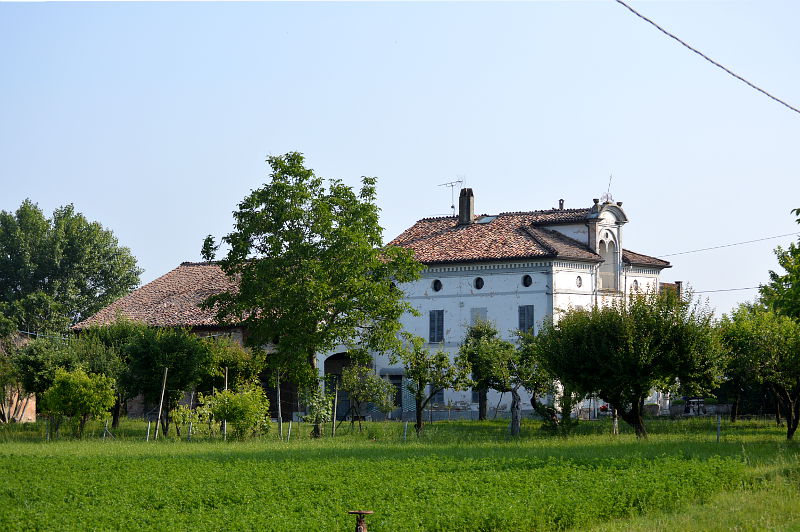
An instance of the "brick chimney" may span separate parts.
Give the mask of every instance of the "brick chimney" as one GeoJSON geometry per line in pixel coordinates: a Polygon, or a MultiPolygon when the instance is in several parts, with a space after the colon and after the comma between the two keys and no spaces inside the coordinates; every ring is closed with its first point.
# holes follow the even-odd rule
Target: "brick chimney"
{"type": "Polygon", "coordinates": [[[474,223],[475,216],[474,213],[474,196],[471,188],[465,188],[460,190],[459,203],[459,210],[458,225],[468,225],[474,223]]]}

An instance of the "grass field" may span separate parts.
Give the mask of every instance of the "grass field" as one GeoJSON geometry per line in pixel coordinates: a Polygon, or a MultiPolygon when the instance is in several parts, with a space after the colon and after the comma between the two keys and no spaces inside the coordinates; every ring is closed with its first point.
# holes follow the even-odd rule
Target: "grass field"
{"type": "Polygon", "coordinates": [[[0,530],[170,530],[174,529],[353,530],[354,520],[347,510],[364,509],[376,512],[368,518],[370,531],[423,530],[560,530],[564,529],[633,530],[747,530],[800,529],[800,446],[786,443],[783,430],[767,422],[744,422],[723,426],[721,441],[716,442],[716,428],[710,420],[651,422],[651,438],[641,443],[628,433],[610,437],[605,423],[584,423],[576,436],[562,438],[543,435],[535,421],[526,422],[522,437],[513,441],[506,435],[506,422],[438,422],[427,427],[423,437],[404,440],[402,423],[369,423],[363,432],[350,434],[348,426],[341,426],[336,438],[308,439],[309,426],[294,427],[292,442],[279,441],[274,433],[259,441],[241,442],[165,440],[145,443],[142,422],[127,422],[113,439],[100,440],[101,426],[95,425],[85,440],[44,441],[44,425],[0,427],[0,530]]]}

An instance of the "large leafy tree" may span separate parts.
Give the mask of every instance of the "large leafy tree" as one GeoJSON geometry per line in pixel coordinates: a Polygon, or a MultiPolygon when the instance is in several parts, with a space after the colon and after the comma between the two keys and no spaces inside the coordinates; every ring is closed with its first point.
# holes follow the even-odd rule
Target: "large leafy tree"
{"type": "MultiPolygon", "coordinates": [[[[403,313],[412,310],[395,284],[417,279],[421,267],[408,250],[383,246],[376,202],[376,179],[364,177],[360,191],[356,191],[335,179],[326,184],[305,165],[301,153],[292,152],[282,156],[269,157],[267,161],[271,169],[270,181],[246,197],[234,213],[235,229],[221,240],[230,248],[219,265],[230,276],[238,281],[238,291],[213,296],[206,301],[206,306],[216,308],[219,321],[244,325],[249,331],[248,343],[254,347],[273,343],[276,351],[270,355],[277,361],[270,364],[299,384],[312,385],[315,378],[313,367],[316,353],[333,349],[338,343],[348,346],[352,358],[365,361],[368,351],[387,351],[398,344],[399,319],[403,313]]],[[[210,259],[215,246],[210,236],[203,246],[205,258],[210,259]]]]}
{"type": "MultiPolygon", "coordinates": [[[[779,313],[790,317],[796,320],[800,320],[800,242],[789,244],[788,248],[777,247],[775,253],[779,264],[785,273],[781,274],[774,271],[769,272],[770,282],[760,287],[762,301],[770,308],[779,313]]],[[[800,208],[791,211],[798,217],[796,222],[800,223],[800,208]]]]}
{"type": "Polygon", "coordinates": [[[408,390],[415,396],[415,429],[418,436],[423,428],[423,410],[435,395],[445,389],[463,390],[470,386],[472,382],[469,377],[471,369],[465,358],[457,357],[455,361],[451,361],[449,355],[443,350],[432,351],[426,347],[424,339],[407,333],[402,333],[403,343],[397,347],[391,358],[392,363],[403,363],[408,390]]]}
{"type": "Polygon", "coordinates": [[[712,322],[712,314],[708,309],[681,299],[673,290],[658,293],[634,294],[611,305],[584,310],[572,310],[563,315],[557,324],[547,322],[540,331],[536,347],[540,359],[561,383],[585,394],[594,393],[617,409],[621,418],[633,427],[638,437],[647,437],[643,416],[644,401],[653,389],[673,390],[678,382],[686,394],[693,394],[712,388],[722,371],[720,351],[712,322]]]}
{"type": "Polygon", "coordinates": [[[749,307],[742,306],[723,322],[722,329],[723,344],[729,357],[729,365],[736,372],[747,372],[749,376],[770,387],[786,413],[787,439],[792,439],[800,420],[800,323],[790,318],[757,306],[749,307]]]}
{"type": "Polygon", "coordinates": [[[114,234],[96,222],[90,222],[70,204],[56,209],[51,218],[47,219],[41,209],[29,200],[25,200],[15,213],[0,211],[0,313],[13,322],[16,328],[28,331],[63,331],[69,326],[95,313],[138,285],[141,272],[128,248],[120,246],[114,234]]]}

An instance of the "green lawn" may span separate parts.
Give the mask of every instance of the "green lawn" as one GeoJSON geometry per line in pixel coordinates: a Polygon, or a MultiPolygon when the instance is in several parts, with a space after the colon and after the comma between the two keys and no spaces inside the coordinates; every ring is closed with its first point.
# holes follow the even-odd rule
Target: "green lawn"
{"type": "Polygon", "coordinates": [[[800,446],[786,443],[782,430],[767,422],[724,424],[720,443],[716,442],[716,428],[710,420],[651,422],[651,437],[641,443],[629,434],[609,436],[607,423],[584,423],[575,437],[563,438],[544,435],[533,421],[526,422],[521,439],[511,440],[506,433],[507,422],[437,422],[418,440],[409,426],[408,440],[404,442],[402,423],[369,423],[363,432],[350,434],[348,425],[341,426],[335,439],[310,440],[307,425],[293,427],[292,442],[280,442],[274,433],[259,441],[225,443],[220,440],[143,442],[145,429],[141,422],[126,422],[115,439],[98,440],[102,428],[96,424],[84,440],[43,441],[44,425],[0,427],[0,530],[124,530],[181,529],[352,530],[355,520],[345,512],[357,509],[374,510],[368,520],[370,531],[423,530],[546,530],[550,529],[651,530],[794,529],[799,524],[800,446]]]}

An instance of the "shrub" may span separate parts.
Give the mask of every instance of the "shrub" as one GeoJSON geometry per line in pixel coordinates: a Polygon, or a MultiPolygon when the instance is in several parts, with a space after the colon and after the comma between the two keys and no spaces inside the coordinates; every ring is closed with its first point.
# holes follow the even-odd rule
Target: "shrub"
{"type": "Polygon", "coordinates": [[[236,392],[230,390],[216,391],[211,397],[199,397],[207,409],[201,409],[198,413],[198,419],[207,418],[210,427],[212,420],[221,424],[225,420],[232,431],[232,436],[237,439],[256,436],[267,433],[269,429],[269,402],[262,388],[256,385],[246,385],[236,392]],[[209,412],[212,418],[207,417],[209,412]]]}
{"type": "Polygon", "coordinates": [[[53,385],[45,391],[42,397],[42,411],[49,415],[54,422],[57,435],[61,422],[65,417],[77,421],[76,436],[82,436],[87,419],[102,417],[106,415],[115,402],[115,394],[112,379],[103,375],[90,375],[80,368],[70,372],[58,367],[55,374],[53,385]]]}

